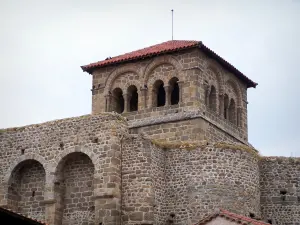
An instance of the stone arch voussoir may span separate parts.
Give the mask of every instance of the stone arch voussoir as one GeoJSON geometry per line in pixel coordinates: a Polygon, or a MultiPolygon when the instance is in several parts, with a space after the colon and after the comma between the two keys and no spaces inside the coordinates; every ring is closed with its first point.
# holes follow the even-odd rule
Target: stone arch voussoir
{"type": "Polygon", "coordinates": [[[7,171],[5,176],[4,179],[4,184],[8,185],[9,183],[10,178],[15,169],[19,165],[23,162],[27,161],[28,160],[34,160],[41,164],[43,167],[45,171],[46,177],[46,183],[47,181],[47,177],[48,177],[51,170],[48,165],[46,160],[41,156],[37,154],[31,153],[27,154],[25,154],[20,156],[18,159],[13,162],[7,171]]]}
{"type": "Polygon", "coordinates": [[[239,107],[242,105],[242,95],[240,87],[238,83],[232,79],[228,79],[230,80],[227,80],[225,85],[228,86],[226,85],[232,86],[235,92],[237,99],[236,106],[239,107]]]}
{"type": "Polygon", "coordinates": [[[173,57],[169,55],[165,55],[167,56],[161,56],[156,58],[151,62],[147,65],[144,71],[143,84],[147,84],[150,75],[153,70],[160,65],[164,64],[168,64],[173,65],[176,71],[176,75],[171,75],[170,77],[166,77],[163,79],[164,83],[168,83],[168,79],[170,79],[174,76],[175,76],[180,80],[181,80],[179,77],[179,73],[183,68],[181,64],[178,60],[173,57]]]}
{"type": "Polygon", "coordinates": [[[56,158],[54,167],[55,169],[55,175],[57,175],[58,170],[60,170],[63,163],[67,156],[70,154],[78,152],[79,153],[83,153],[89,157],[93,164],[96,171],[96,166],[98,165],[97,161],[98,161],[97,157],[94,153],[90,151],[90,149],[83,147],[71,147],[67,149],[66,149],[62,152],[56,158]]]}
{"type": "Polygon", "coordinates": [[[108,94],[112,87],[114,81],[118,76],[123,74],[127,72],[131,72],[138,75],[140,79],[142,77],[141,74],[140,69],[137,69],[133,64],[129,64],[118,68],[111,73],[108,77],[105,82],[105,87],[104,91],[105,95],[108,94]]]}
{"type": "Polygon", "coordinates": [[[217,91],[219,94],[223,94],[224,92],[224,87],[225,83],[224,78],[224,73],[220,67],[214,60],[210,59],[206,61],[208,62],[207,63],[205,69],[206,71],[211,70],[216,75],[217,79],[217,91]]]}

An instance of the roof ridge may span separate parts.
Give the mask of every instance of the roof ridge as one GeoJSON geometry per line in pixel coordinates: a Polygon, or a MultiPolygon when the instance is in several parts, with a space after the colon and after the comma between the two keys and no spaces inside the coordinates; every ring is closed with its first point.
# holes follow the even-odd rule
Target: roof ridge
{"type": "Polygon", "coordinates": [[[129,62],[140,59],[140,60],[168,53],[172,53],[183,50],[198,47],[209,57],[215,60],[222,66],[227,70],[232,73],[237,77],[247,84],[247,87],[256,87],[257,83],[254,82],[247,77],[232,65],[213,51],[204,45],[202,41],[188,40],[170,40],[161,43],[149,46],[144,48],[129,52],[113,57],[109,57],[104,60],[96,62],[81,66],[82,70],[91,74],[95,69],[122,63],[129,62]]]}

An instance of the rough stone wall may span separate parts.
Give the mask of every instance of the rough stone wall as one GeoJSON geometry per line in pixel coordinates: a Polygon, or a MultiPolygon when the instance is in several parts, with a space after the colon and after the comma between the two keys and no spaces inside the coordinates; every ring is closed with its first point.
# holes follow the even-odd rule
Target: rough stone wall
{"type": "Polygon", "coordinates": [[[165,201],[166,197],[166,184],[165,182],[166,178],[165,169],[166,165],[166,161],[165,150],[163,150],[154,145],[151,145],[151,163],[152,161],[151,168],[152,177],[153,181],[154,197],[153,203],[154,201],[154,218],[155,224],[165,224],[166,221],[169,215],[167,214],[166,203],[165,201]]]}
{"type": "Polygon", "coordinates": [[[271,219],[274,224],[280,225],[295,224],[299,224],[300,218],[300,158],[272,157],[263,157],[260,163],[260,176],[261,198],[261,208],[262,218],[267,219],[271,219]]]}
{"type": "Polygon", "coordinates": [[[94,166],[89,158],[85,154],[81,153],[71,153],[65,163],[63,170],[63,179],[62,188],[64,189],[61,194],[63,205],[63,214],[62,225],[69,224],[79,225],[83,224],[92,225],[95,223],[95,217],[94,208],[95,210],[93,195],[93,182],[94,166]]]}
{"type": "Polygon", "coordinates": [[[142,112],[127,114],[128,121],[131,133],[138,134],[144,133],[153,139],[160,140],[174,141],[199,140],[206,140],[210,142],[234,142],[248,144],[245,138],[240,137],[238,133],[240,129],[236,129],[231,124],[221,120],[213,114],[203,113],[199,110],[189,111],[186,112],[183,108],[172,106],[167,110],[159,110],[159,108],[143,115],[142,112]]]}
{"type": "Polygon", "coordinates": [[[212,213],[215,208],[223,208],[240,214],[249,216],[250,212],[260,217],[260,199],[258,159],[256,155],[245,150],[225,149],[209,146],[202,149],[190,150],[175,149],[166,151],[166,202],[168,214],[175,213],[175,224],[186,224],[195,223],[204,217],[212,213]]]}
{"type": "Polygon", "coordinates": [[[122,221],[124,225],[135,224],[154,224],[153,203],[153,198],[154,194],[153,183],[151,165],[152,161],[151,156],[151,148],[150,143],[140,138],[132,136],[131,138],[126,140],[123,145],[122,152],[122,221]]]}
{"type": "MultiPolygon", "coordinates": [[[[102,112],[111,110],[114,102],[110,93],[117,87],[122,90],[126,105],[126,100],[128,98],[128,88],[131,84],[137,87],[139,99],[138,112],[123,112],[123,115],[130,120],[155,120],[162,116],[169,116],[169,111],[186,112],[199,110],[203,116],[208,118],[215,124],[221,127],[224,133],[233,133],[237,136],[244,142],[248,141],[247,126],[247,87],[232,74],[227,71],[215,61],[208,57],[198,49],[188,50],[177,53],[154,57],[151,59],[147,59],[132,63],[127,63],[116,66],[111,66],[93,71],[93,113],[102,112]],[[179,81],[179,92],[180,99],[178,104],[155,107],[153,103],[155,101],[153,87],[155,81],[159,80],[163,81],[166,93],[170,90],[169,80],[176,76],[179,81]],[[235,107],[233,111],[235,116],[234,122],[224,119],[224,107],[230,107],[225,105],[224,101],[225,95],[234,102],[235,107]],[[212,111],[207,106],[207,97],[213,85],[216,89],[215,100],[216,110],[212,111]]],[[[211,140],[221,139],[217,137],[211,140]]]]}
{"type": "Polygon", "coordinates": [[[45,172],[45,171],[42,165],[36,161],[32,160],[28,160],[22,165],[21,165],[14,170],[9,182],[8,193],[8,200],[13,209],[19,212],[24,215],[42,220],[44,220],[45,216],[45,207],[42,203],[42,200],[44,200],[45,172]]]}
{"type": "MultiPolygon", "coordinates": [[[[64,204],[60,197],[64,191],[61,172],[71,175],[73,173],[67,168],[80,169],[75,166],[65,167],[65,161],[69,155],[75,152],[80,152],[90,159],[95,168],[94,172],[92,176],[93,182],[92,188],[93,192],[91,197],[85,186],[90,181],[91,176],[85,178],[81,176],[87,183],[83,184],[78,178],[78,185],[81,186],[80,192],[81,198],[77,201],[82,201],[90,206],[90,198],[93,197],[94,201],[95,223],[103,222],[107,225],[113,225],[120,224],[120,215],[116,212],[120,211],[121,203],[120,194],[121,186],[121,144],[122,136],[127,135],[128,131],[127,125],[123,118],[118,115],[109,113],[92,115],[53,121],[45,123],[16,128],[1,130],[0,135],[0,169],[0,205],[10,207],[13,202],[9,200],[10,193],[9,192],[10,178],[16,169],[22,164],[25,170],[30,168],[25,162],[28,160],[34,160],[40,163],[43,167],[45,171],[45,185],[42,202],[45,208],[45,220],[50,224],[60,224],[62,219],[62,212],[65,206],[70,206],[74,204],[67,201],[67,205],[64,204]]],[[[75,208],[82,210],[81,217],[87,216],[83,212],[87,208],[86,204],[76,204],[75,208]]],[[[88,175],[88,171],[76,171],[80,174],[88,175]]],[[[67,183],[76,181],[72,181],[67,179],[67,183]]],[[[41,191],[37,190],[36,195],[41,191]]]]}

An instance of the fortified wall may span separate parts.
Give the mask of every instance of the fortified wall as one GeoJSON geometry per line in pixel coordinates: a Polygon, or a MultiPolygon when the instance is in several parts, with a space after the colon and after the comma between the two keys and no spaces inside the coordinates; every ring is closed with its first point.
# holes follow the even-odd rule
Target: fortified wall
{"type": "Polygon", "coordinates": [[[174,213],[174,224],[186,224],[195,223],[218,207],[226,208],[242,214],[254,213],[260,215],[258,155],[255,150],[241,145],[219,144],[209,144],[205,141],[195,142],[163,142],[154,140],[147,137],[130,133],[125,118],[113,113],[103,113],[15,128],[1,130],[0,136],[1,156],[1,205],[20,213],[53,224],[122,224],[165,224],[174,213]]]}
{"type": "Polygon", "coordinates": [[[1,186],[0,199],[1,205],[20,213],[53,224],[98,224],[103,220],[112,225],[119,220],[121,188],[121,147],[122,137],[128,133],[124,119],[118,115],[110,114],[103,114],[99,115],[90,115],[16,128],[1,130],[0,135],[0,165],[1,171],[0,176],[1,186]]]}

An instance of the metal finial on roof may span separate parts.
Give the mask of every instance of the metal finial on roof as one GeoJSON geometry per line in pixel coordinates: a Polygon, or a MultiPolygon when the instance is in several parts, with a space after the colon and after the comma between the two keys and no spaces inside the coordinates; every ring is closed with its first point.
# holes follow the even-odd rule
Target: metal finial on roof
{"type": "Polygon", "coordinates": [[[172,41],[173,39],[173,12],[174,10],[173,9],[171,10],[172,14],[172,41]]]}

